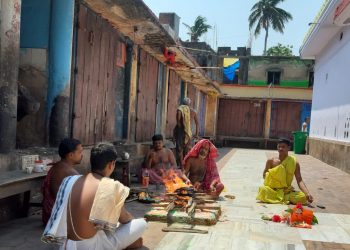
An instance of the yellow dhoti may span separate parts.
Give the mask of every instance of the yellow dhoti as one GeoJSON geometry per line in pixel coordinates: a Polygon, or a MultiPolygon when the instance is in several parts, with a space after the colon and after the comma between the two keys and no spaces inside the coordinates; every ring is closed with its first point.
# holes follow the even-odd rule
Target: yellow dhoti
{"type": "Polygon", "coordinates": [[[190,110],[189,106],[185,105],[182,105],[178,107],[177,110],[181,112],[182,116],[183,123],[185,136],[184,143],[186,145],[192,137],[192,134],[190,120],[190,110]]]}
{"type": "Polygon", "coordinates": [[[260,186],[256,199],[266,203],[270,203],[274,204],[281,203],[287,204],[288,203],[294,203],[292,204],[300,203],[305,204],[307,200],[305,194],[300,191],[294,191],[294,189],[291,185],[296,167],[296,159],[292,156],[288,156],[281,164],[269,170],[266,174],[264,182],[264,186],[260,186]]]}

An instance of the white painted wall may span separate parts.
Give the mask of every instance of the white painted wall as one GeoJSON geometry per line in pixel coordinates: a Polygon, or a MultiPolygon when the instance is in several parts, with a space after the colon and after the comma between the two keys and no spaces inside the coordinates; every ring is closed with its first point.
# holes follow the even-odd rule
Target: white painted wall
{"type": "Polygon", "coordinates": [[[330,42],[320,54],[316,56],[314,87],[313,94],[312,111],[310,129],[310,137],[340,141],[346,142],[350,142],[350,56],[350,28],[349,26],[342,29],[330,42]],[[343,32],[343,37],[340,41],[340,33],[343,32]]]}

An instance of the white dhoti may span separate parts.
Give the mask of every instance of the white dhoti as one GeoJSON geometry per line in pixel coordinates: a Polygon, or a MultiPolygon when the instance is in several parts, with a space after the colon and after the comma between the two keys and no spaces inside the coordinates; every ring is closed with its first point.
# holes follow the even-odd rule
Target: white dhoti
{"type": "MultiPolygon", "coordinates": [[[[105,189],[105,192],[96,192],[98,201],[92,214],[92,223],[99,223],[97,228],[105,228],[105,230],[102,229],[98,230],[95,236],[91,238],[79,241],[67,240],[67,212],[69,196],[75,183],[81,176],[76,175],[67,177],[64,179],[59,189],[53,210],[50,218],[43,233],[42,240],[47,243],[56,243],[61,245],[60,249],[75,250],[107,250],[111,249],[115,250],[120,249],[124,249],[133,243],[141,237],[147,226],[145,219],[134,219],[126,224],[120,224],[117,226],[121,208],[127,195],[123,190],[125,189],[119,185],[122,185],[109,180],[107,178],[103,181],[101,187],[110,183],[110,188],[105,189]],[[102,202],[110,202],[112,199],[114,203],[104,209],[100,207],[102,202]]],[[[127,193],[130,191],[127,188],[127,193]]]]}
{"type": "Polygon", "coordinates": [[[89,239],[84,240],[80,241],[75,241],[69,240],[59,249],[76,250],[101,250],[108,249],[118,250],[124,249],[133,243],[141,237],[147,226],[146,220],[142,219],[135,219],[130,222],[126,224],[122,224],[117,228],[115,232],[99,230],[95,236],[89,239]]]}

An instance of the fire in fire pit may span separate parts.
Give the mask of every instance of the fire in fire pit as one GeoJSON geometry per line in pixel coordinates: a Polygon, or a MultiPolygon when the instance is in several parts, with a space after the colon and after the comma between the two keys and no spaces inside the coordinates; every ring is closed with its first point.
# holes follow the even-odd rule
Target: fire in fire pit
{"type": "Polygon", "coordinates": [[[177,174],[173,169],[169,169],[163,176],[163,182],[166,188],[166,192],[169,193],[173,193],[177,190],[183,188],[187,188],[192,187],[191,185],[187,185],[177,174]]]}
{"type": "Polygon", "coordinates": [[[219,204],[207,194],[203,193],[197,192],[192,185],[188,185],[178,176],[174,170],[168,170],[163,176],[163,181],[167,192],[163,198],[162,202],[153,204],[151,210],[145,214],[145,218],[150,221],[160,221],[165,222],[169,225],[174,222],[184,223],[194,225],[215,225],[221,213],[221,208],[219,204]]]}

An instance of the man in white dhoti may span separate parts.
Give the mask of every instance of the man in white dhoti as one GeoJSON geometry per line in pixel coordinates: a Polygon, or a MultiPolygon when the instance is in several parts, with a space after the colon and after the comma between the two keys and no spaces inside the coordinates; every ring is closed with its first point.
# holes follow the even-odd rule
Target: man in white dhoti
{"type": "Polygon", "coordinates": [[[117,156],[117,153],[113,145],[108,143],[102,143],[91,149],[91,173],[83,176],[70,176],[64,179],[60,187],[51,216],[44,231],[42,240],[46,242],[60,243],[62,249],[86,250],[99,249],[113,249],[138,248],[142,247],[142,235],[146,228],[147,224],[144,219],[134,219],[132,215],[125,209],[124,202],[129,193],[129,188],[124,186],[119,182],[112,179],[108,178],[114,170],[117,156]]]}

